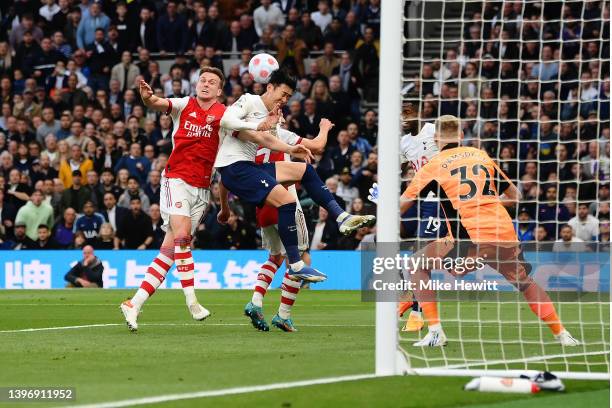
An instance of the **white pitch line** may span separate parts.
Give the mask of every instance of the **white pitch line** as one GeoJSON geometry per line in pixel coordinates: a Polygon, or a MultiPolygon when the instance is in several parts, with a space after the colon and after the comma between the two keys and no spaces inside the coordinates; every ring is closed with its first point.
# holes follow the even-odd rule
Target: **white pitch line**
{"type": "MultiPolygon", "coordinates": [[[[8,330],[4,330],[0,331],[0,334],[5,333],[19,333],[26,332],[49,331],[68,330],[88,328],[99,327],[103,327],[124,326],[124,323],[103,323],[99,324],[82,325],[70,326],[58,326],[54,327],[32,328],[8,330]]],[[[210,326],[251,326],[247,323],[142,323],[141,326],[203,326],[201,327],[210,326]]],[[[339,328],[356,327],[374,327],[374,324],[365,325],[357,325],[353,324],[349,325],[331,324],[300,324],[301,327],[335,327],[339,328]]]]}
{"type": "Polygon", "coordinates": [[[110,402],[65,406],[72,408],[117,408],[182,400],[209,397],[224,396],[266,391],[301,387],[352,381],[375,378],[375,374],[361,374],[359,375],[353,375],[289,382],[250,386],[230,388],[215,390],[176,394],[171,394],[149,397],[133,399],[121,400],[110,402]]]}

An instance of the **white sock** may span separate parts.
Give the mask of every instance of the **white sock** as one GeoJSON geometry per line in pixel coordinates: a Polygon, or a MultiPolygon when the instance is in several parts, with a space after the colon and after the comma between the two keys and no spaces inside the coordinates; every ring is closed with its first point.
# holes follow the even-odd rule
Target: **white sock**
{"type": "Polygon", "coordinates": [[[252,297],[251,304],[252,302],[255,306],[262,307],[263,305],[263,295],[260,293],[256,291],[254,291],[252,297]]]}
{"type": "Polygon", "coordinates": [[[432,332],[441,332],[442,330],[441,324],[439,323],[428,326],[430,327],[429,328],[429,331],[432,332]]]}
{"type": "Polygon", "coordinates": [[[290,265],[291,270],[297,272],[301,270],[304,266],[305,265],[303,261],[301,259],[299,262],[291,264],[290,265]]]}
{"type": "Polygon", "coordinates": [[[414,311],[414,310],[410,312],[410,315],[413,315],[417,317],[421,317],[421,312],[417,311],[414,311]]]}
{"type": "Polygon", "coordinates": [[[141,288],[139,288],[131,300],[132,305],[136,307],[139,311],[140,310],[145,301],[149,298],[149,293],[145,290],[141,288]]]}
{"type": "Polygon", "coordinates": [[[194,286],[183,287],[184,296],[185,294],[186,304],[189,306],[198,303],[195,293],[195,291],[194,286]]]}
{"type": "Polygon", "coordinates": [[[290,318],[290,311],[291,307],[282,303],[281,303],[279,307],[278,312],[279,316],[283,319],[287,319],[290,318]]]}

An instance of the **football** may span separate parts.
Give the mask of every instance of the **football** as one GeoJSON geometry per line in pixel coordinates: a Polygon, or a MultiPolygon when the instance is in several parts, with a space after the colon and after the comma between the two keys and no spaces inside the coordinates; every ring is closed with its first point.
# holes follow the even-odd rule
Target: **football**
{"type": "Polygon", "coordinates": [[[272,56],[266,53],[262,53],[254,56],[250,61],[248,70],[250,74],[253,78],[255,82],[266,84],[269,80],[271,73],[279,68],[278,61],[272,56]]]}

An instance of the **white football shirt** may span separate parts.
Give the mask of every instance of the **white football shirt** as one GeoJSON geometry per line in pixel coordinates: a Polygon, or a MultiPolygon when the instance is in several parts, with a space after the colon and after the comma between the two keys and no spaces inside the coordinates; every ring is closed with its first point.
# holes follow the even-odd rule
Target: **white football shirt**
{"type": "Polygon", "coordinates": [[[254,161],[258,150],[258,144],[250,141],[243,141],[238,138],[237,133],[242,130],[256,130],[259,123],[266,119],[269,112],[259,95],[244,94],[233,104],[227,108],[220,122],[222,126],[220,146],[215,163],[216,168],[224,167],[239,161],[254,161]]]}
{"type": "MultiPolygon", "coordinates": [[[[400,157],[402,163],[409,162],[415,171],[419,171],[432,158],[440,152],[434,138],[435,130],[435,126],[427,122],[416,136],[409,134],[404,135],[400,141],[400,157]]],[[[424,201],[435,201],[436,192],[430,191],[424,201]]]]}

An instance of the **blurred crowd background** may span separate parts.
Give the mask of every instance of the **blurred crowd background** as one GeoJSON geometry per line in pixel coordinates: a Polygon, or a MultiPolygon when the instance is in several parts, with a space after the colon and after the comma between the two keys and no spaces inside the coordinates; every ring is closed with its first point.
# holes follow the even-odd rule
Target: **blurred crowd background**
{"type": "MultiPolygon", "coordinates": [[[[172,148],[170,117],[145,109],[135,86],[141,78],[148,82],[158,96],[179,97],[193,94],[201,66],[216,66],[227,74],[222,103],[230,104],[246,92],[260,94],[265,90],[248,76],[248,62],[255,53],[267,51],[299,78],[297,89],[285,109],[287,127],[304,138],[316,137],[320,118],[328,118],[336,124],[324,153],[317,158],[316,169],[338,201],[353,214],[375,213],[375,206],[367,201],[368,190],[377,179],[377,110],[379,67],[380,0],[218,0],[153,1],[17,0],[0,2],[0,235],[3,249],[81,248],[88,243],[97,249],[158,248],[163,238],[159,206],[160,177],[172,148]]],[[[485,1],[462,5],[461,42],[438,46],[436,58],[425,58],[421,50],[417,73],[408,77],[401,92],[407,100],[417,101],[423,123],[445,113],[462,117],[467,144],[486,149],[519,186],[526,200],[510,210],[522,241],[567,241],[567,228],[571,228],[569,241],[609,241],[609,3],[600,1],[576,2],[504,2],[485,1]]],[[[255,208],[232,196],[232,217],[225,227],[215,222],[219,206],[218,186],[212,185],[213,202],[193,238],[195,248],[254,249],[260,241],[255,222],[255,208]]],[[[339,237],[335,223],[299,189],[311,233],[312,249],[357,249],[363,240],[374,241],[376,228],[364,228],[351,237],[339,237]]],[[[415,238],[414,219],[402,223],[404,239],[415,238]]],[[[404,176],[409,179],[412,171],[406,166],[404,176]]],[[[426,7],[409,1],[408,7],[426,7]]],[[[417,37],[424,46],[430,39],[417,37]]]]}

